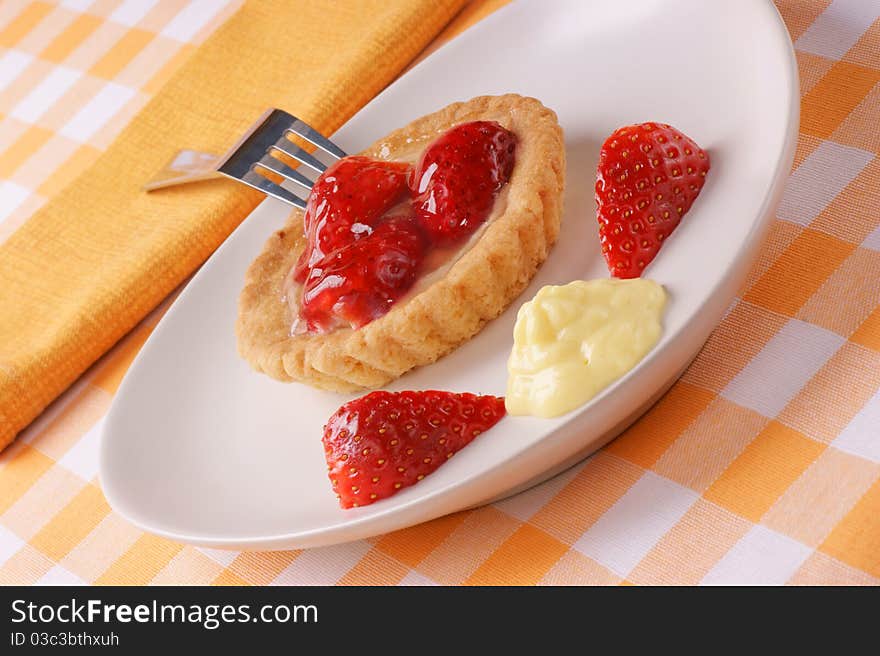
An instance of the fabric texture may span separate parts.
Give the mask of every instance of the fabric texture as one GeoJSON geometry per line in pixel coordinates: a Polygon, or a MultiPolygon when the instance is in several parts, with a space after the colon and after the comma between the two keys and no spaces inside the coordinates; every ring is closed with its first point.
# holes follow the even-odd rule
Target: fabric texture
{"type": "MultiPolygon", "coordinates": [[[[96,478],[98,439],[105,414],[125,370],[168,304],[167,300],[47,408],[0,456],[0,583],[253,584],[869,584],[880,583],[880,133],[880,5],[862,0],[776,0],[795,46],[801,79],[802,121],[793,171],[771,232],[749,279],[694,363],[664,398],[624,434],[584,463],[511,499],[368,540],[322,549],[266,553],[218,551],[183,545],[142,533],[109,509],[96,478]]],[[[396,74],[393,66],[362,89],[363,68],[351,76],[340,112],[288,89],[256,101],[233,94],[229,107],[215,103],[208,118],[198,116],[190,93],[206,87],[188,74],[205,70],[222,43],[252,44],[255,34],[274,33],[270,10],[246,5],[199,48],[195,44],[238,5],[218,3],[210,21],[186,28],[196,2],[96,2],[85,11],[23,0],[0,2],[0,137],[0,236],[23,224],[0,251],[0,329],[4,380],[0,405],[6,410],[8,393],[32,390],[26,372],[61,361],[45,343],[31,353],[20,335],[8,349],[9,326],[47,320],[61,343],[71,320],[94,341],[98,325],[111,324],[116,338],[180,281],[256,201],[221,182],[200,188],[184,214],[174,208],[186,199],[144,200],[133,191],[136,175],[147,175],[180,141],[216,151],[266,105],[281,104],[330,130],[396,74]],[[106,290],[105,276],[121,274],[128,259],[154,263],[120,279],[133,297],[139,275],[157,281],[122,319],[111,319],[104,304],[62,303],[64,322],[38,310],[69,292],[59,273],[45,271],[50,262],[71,260],[68,273],[85,271],[88,258],[101,265],[89,279],[102,303],[123,293],[118,283],[106,290]],[[92,214],[103,236],[119,236],[106,251],[87,235],[61,253],[50,228],[92,214]],[[111,191],[109,200],[91,195],[85,178],[56,195],[63,169],[87,166],[90,157],[111,191]],[[134,109],[163,88],[125,132],[144,152],[125,151],[122,136],[100,157],[134,109]],[[22,286],[32,278],[25,319],[10,318],[10,285],[22,286]],[[151,68],[136,55],[136,44],[162,42],[164,59],[151,68]],[[43,180],[33,162],[47,162],[47,143],[68,158],[43,180]],[[75,110],[50,109],[38,118],[28,113],[45,97],[75,110]],[[186,263],[168,263],[158,255],[167,243],[186,263]],[[116,225],[119,216],[151,221],[144,227],[116,225]],[[53,198],[45,209],[34,213],[33,195],[53,198]],[[161,156],[144,154],[157,143],[167,150],[161,156]],[[234,217],[216,209],[226,202],[237,209],[234,217]],[[94,122],[75,118],[85,105],[94,122]],[[131,89],[130,100],[121,102],[118,87],[131,89]],[[8,372],[12,354],[21,359],[15,372],[8,372]],[[153,7],[132,19],[136,5],[153,7]],[[40,77],[25,81],[21,68],[40,77]]],[[[336,42],[333,53],[350,46],[346,61],[361,62],[355,50],[371,51],[369,71],[399,52],[398,68],[431,37],[427,30],[412,44],[380,45],[406,15],[412,32],[430,2],[409,13],[409,3],[383,3],[387,24],[355,2],[332,4],[370,37],[357,43],[336,42]]],[[[504,3],[478,0],[467,5],[443,33],[446,39],[504,3]]],[[[20,422],[55,393],[43,387],[39,401],[23,401],[14,418],[20,422]]],[[[316,3],[284,3],[300,23],[316,3]]],[[[319,71],[316,89],[330,93],[345,81],[321,86],[329,71],[319,71]]],[[[308,56],[293,52],[288,66],[308,56]]]]}

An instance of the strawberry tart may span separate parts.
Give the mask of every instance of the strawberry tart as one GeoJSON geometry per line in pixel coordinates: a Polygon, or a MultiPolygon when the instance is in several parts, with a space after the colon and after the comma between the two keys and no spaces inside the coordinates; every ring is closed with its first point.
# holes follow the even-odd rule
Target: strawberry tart
{"type": "Polygon", "coordinates": [[[236,329],[240,354],[257,370],[281,381],[299,381],[324,389],[343,391],[380,387],[417,366],[429,364],[458,347],[499,314],[521,293],[547,256],[560,228],[565,165],[562,131],[554,113],[533,98],[511,95],[481,97],[448,106],[398,129],[355,156],[344,158],[328,168],[314,184],[305,212],[295,209],[284,227],[273,234],[247,272],[236,329]]]}

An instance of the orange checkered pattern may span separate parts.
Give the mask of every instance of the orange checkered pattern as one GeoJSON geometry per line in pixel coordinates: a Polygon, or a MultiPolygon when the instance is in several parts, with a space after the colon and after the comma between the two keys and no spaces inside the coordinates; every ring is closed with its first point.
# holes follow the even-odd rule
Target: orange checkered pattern
{"type": "Polygon", "coordinates": [[[91,164],[193,49],[240,4],[241,0],[64,0],[60,1],[4,0],[0,4],[0,243],[4,240],[51,196],[91,164]]]}
{"type": "MultiPolygon", "coordinates": [[[[880,4],[863,0],[776,0],[796,47],[802,86],[802,124],[794,168],[769,239],[745,287],[692,366],[664,398],[622,436],[587,461],[544,484],[505,501],[373,539],[322,549],[265,553],[239,553],[188,547],[142,533],[110,511],[96,478],[98,441],[103,418],[124,372],[162,313],[160,308],[61,397],[0,456],[0,583],[174,584],[878,584],[880,578],[880,4]]],[[[233,2],[146,0],[48,3],[5,0],[0,6],[0,232],[7,234],[99,152],[199,38],[235,6],[233,2]]],[[[474,2],[465,12],[480,12],[501,2],[474,2]]]]}

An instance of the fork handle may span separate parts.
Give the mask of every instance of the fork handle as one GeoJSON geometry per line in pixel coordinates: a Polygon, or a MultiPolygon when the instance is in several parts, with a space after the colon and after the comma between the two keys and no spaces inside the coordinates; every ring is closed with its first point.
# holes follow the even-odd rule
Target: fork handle
{"type": "Polygon", "coordinates": [[[223,177],[217,170],[221,158],[219,156],[192,150],[181,150],[149,181],[142,186],[144,190],[149,191],[187,183],[223,177]]]}

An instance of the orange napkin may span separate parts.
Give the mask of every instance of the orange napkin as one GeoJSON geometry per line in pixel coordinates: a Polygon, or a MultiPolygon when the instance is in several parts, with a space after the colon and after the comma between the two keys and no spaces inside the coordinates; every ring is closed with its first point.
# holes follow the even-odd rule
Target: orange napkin
{"type": "Polygon", "coordinates": [[[142,193],[140,186],[182,146],[208,152],[224,152],[266,107],[285,108],[326,133],[332,133],[401,72],[461,8],[464,0],[360,0],[354,3],[251,0],[201,46],[89,170],[50,201],[0,247],[0,448],[4,447],[59,394],[201,264],[263,197],[232,181],[217,180],[151,194],[142,193]]]}

